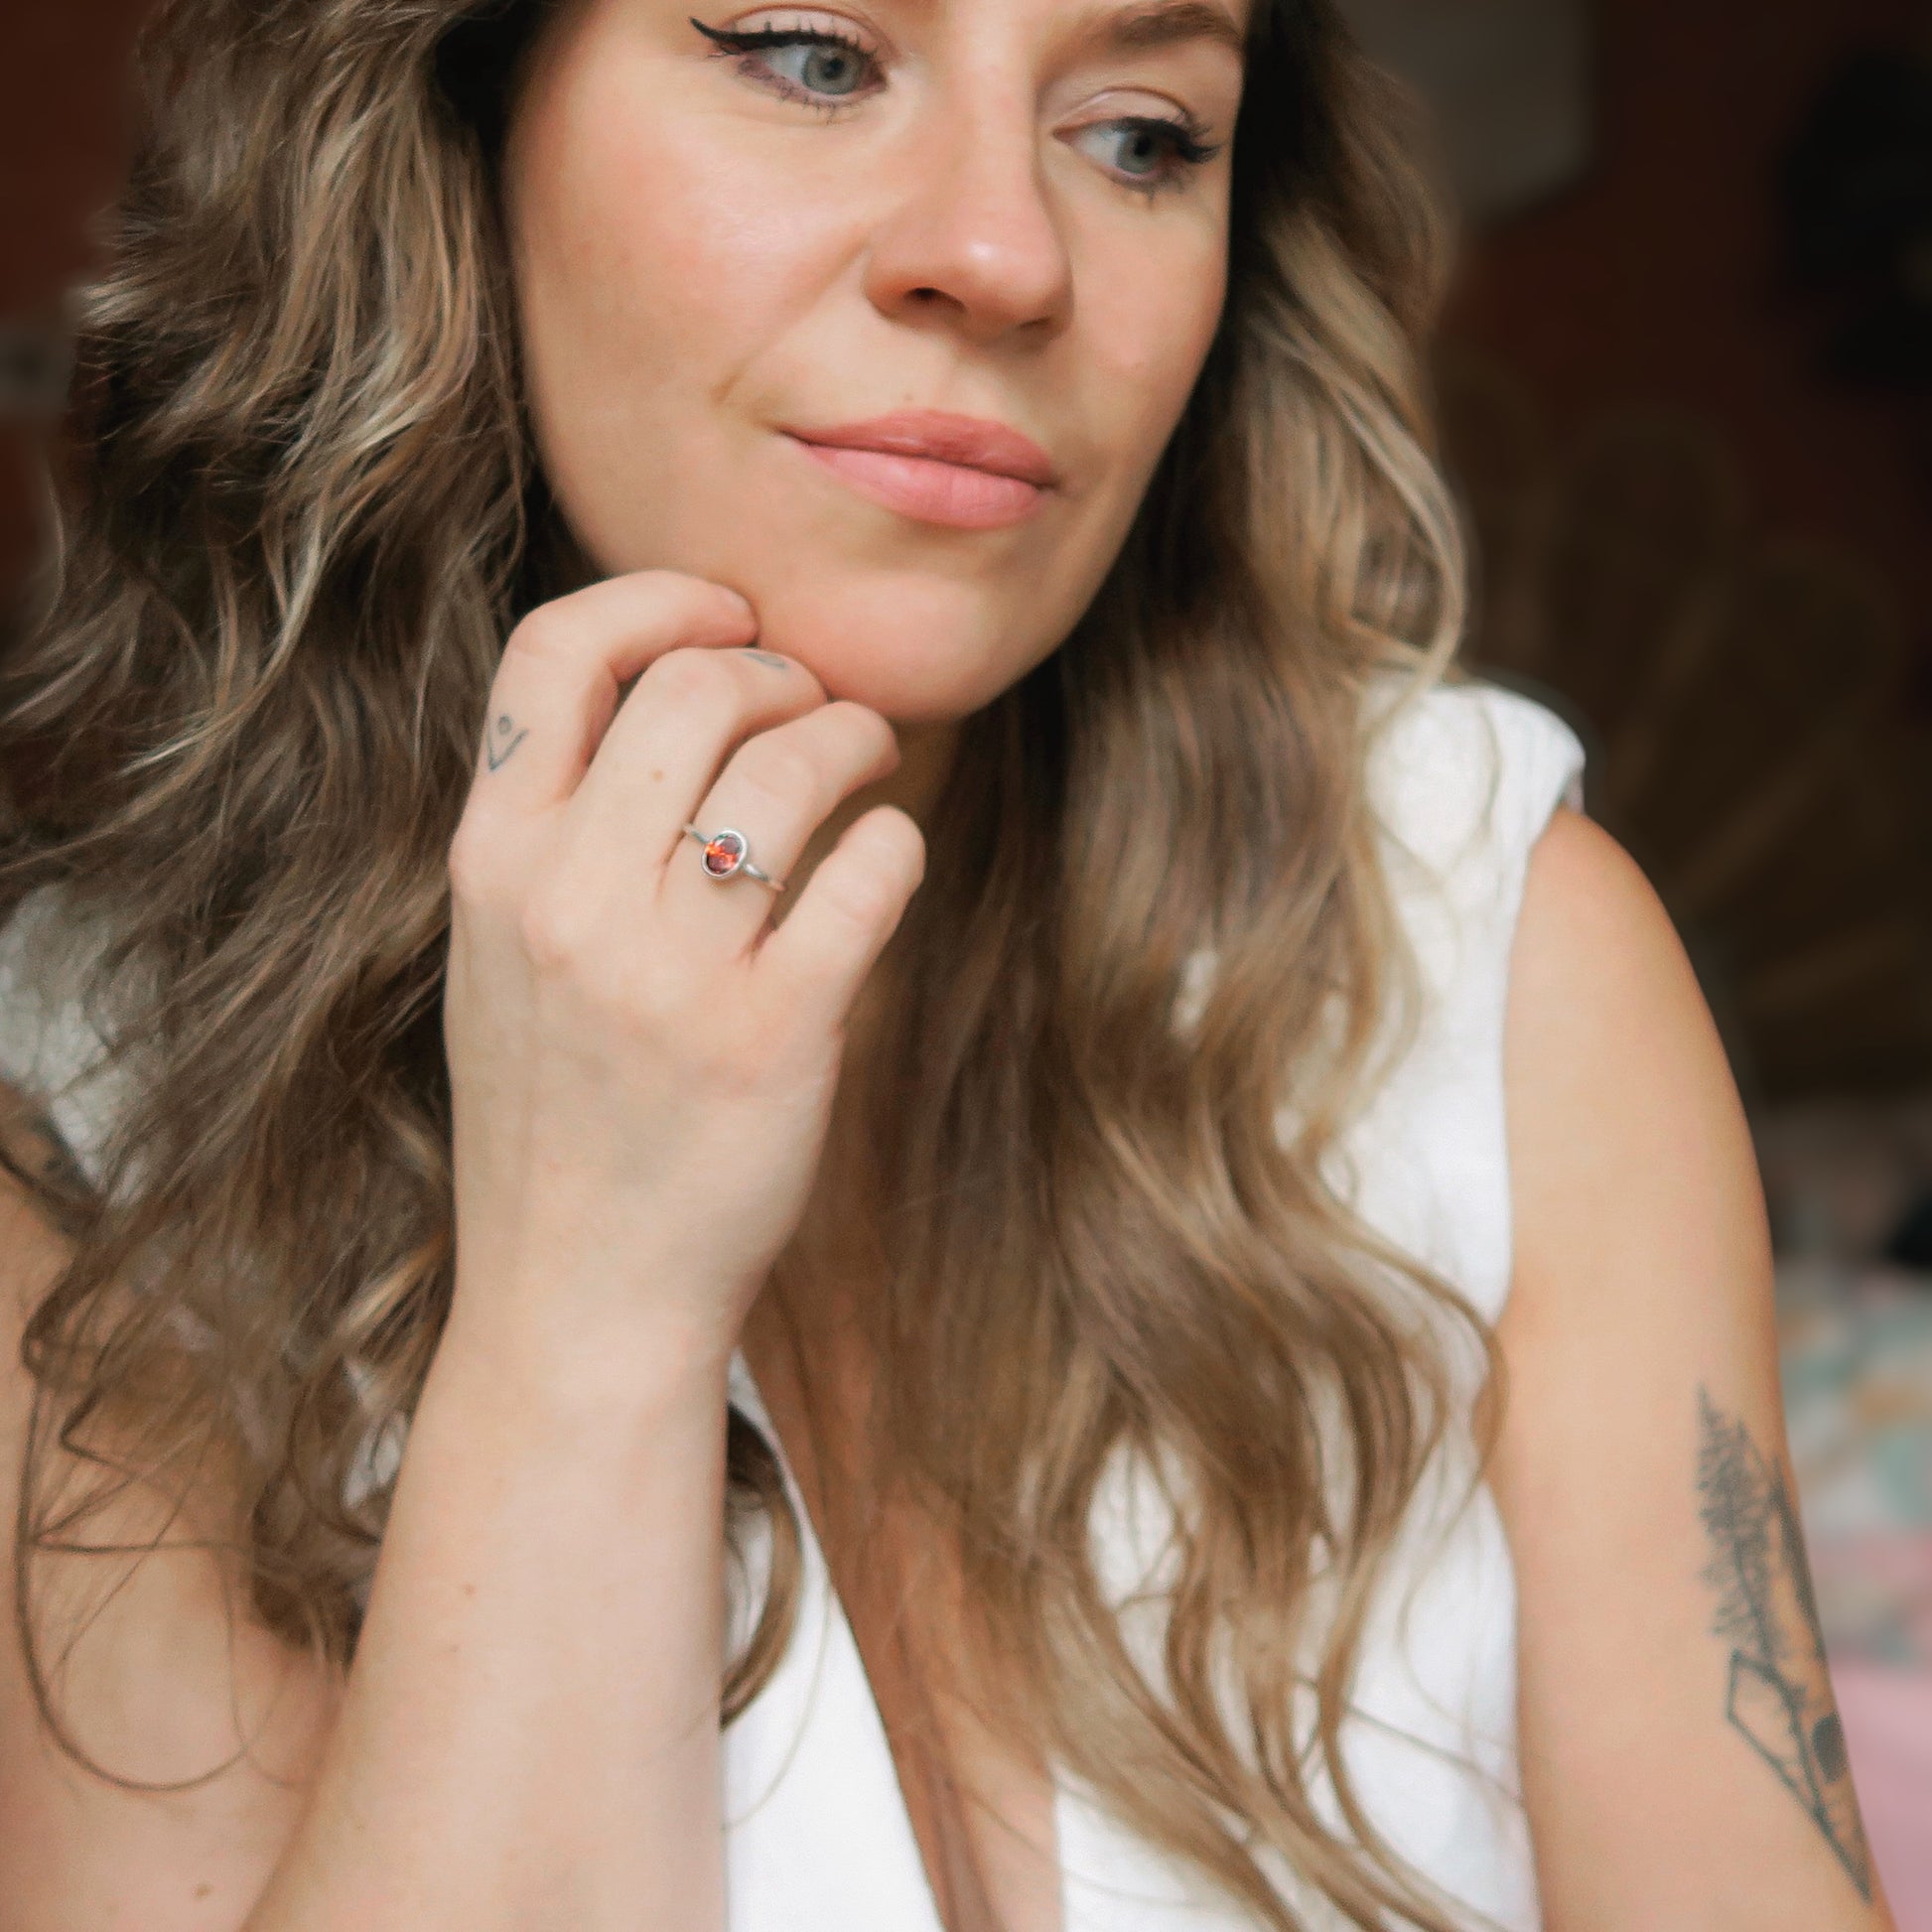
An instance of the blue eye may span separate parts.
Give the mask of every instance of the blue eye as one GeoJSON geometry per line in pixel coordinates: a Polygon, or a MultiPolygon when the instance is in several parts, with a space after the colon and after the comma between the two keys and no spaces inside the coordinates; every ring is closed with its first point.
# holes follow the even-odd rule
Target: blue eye
{"type": "MultiPolygon", "coordinates": [[[[781,51],[785,54],[802,55],[796,73],[785,75],[810,91],[838,95],[850,92],[862,75],[861,62],[850,47],[835,44],[800,42],[781,51]]],[[[774,66],[774,71],[785,74],[784,66],[774,66]]]]}
{"type": "MultiPolygon", "coordinates": [[[[831,115],[843,104],[870,91],[861,85],[866,69],[878,57],[857,39],[831,28],[794,27],[752,30],[716,29],[688,16],[689,23],[714,44],[719,55],[735,55],[738,70],[759,85],[831,115]]],[[[1151,200],[1162,191],[1184,188],[1192,171],[1221,151],[1221,144],[1209,144],[1194,117],[1128,116],[1080,129],[1076,140],[1094,132],[1113,138],[1124,150],[1112,164],[1118,183],[1151,200]]]]}
{"type": "Polygon", "coordinates": [[[854,94],[873,56],[859,41],[833,30],[798,28],[741,31],[712,29],[693,18],[689,23],[717,45],[721,53],[738,54],[740,70],[762,83],[776,82],[775,91],[811,104],[832,105],[854,94]],[[782,68],[772,64],[769,57],[788,56],[782,68]]]}
{"type": "Polygon", "coordinates": [[[1120,145],[1113,164],[1129,185],[1152,193],[1184,186],[1187,173],[1220,152],[1220,145],[1205,143],[1198,128],[1186,122],[1159,117],[1126,117],[1080,130],[1081,135],[1096,133],[1111,137],[1120,145]]]}

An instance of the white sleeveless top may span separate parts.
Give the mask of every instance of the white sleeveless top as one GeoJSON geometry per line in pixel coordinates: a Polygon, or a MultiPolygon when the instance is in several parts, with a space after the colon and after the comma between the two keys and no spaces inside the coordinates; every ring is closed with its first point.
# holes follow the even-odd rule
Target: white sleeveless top
{"type": "MultiPolygon", "coordinates": [[[[1392,886],[1424,974],[1424,1006],[1415,1042],[1361,1111],[1336,1153],[1332,1176],[1380,1233],[1445,1274],[1489,1320],[1503,1309],[1512,1266],[1511,1204],[1503,1116],[1502,1034],[1509,956],[1530,849],[1559,802],[1583,809],[1584,749],[1572,729],[1542,704],[1497,685],[1434,687],[1377,740],[1368,774],[1392,886]]],[[[1482,1484],[1458,1512],[1467,1463],[1445,1454],[1418,1499],[1364,1637],[1342,1746],[1355,1788],[1381,1833],[1438,1887],[1457,1924],[1533,1932],[1542,1924],[1516,1769],[1514,1573],[1492,1496],[1482,1484]]],[[[877,1706],[791,1470],[783,1474],[803,1534],[803,1591],[792,1639],[773,1676],[723,1736],[729,1932],[942,1932],[877,1706]]],[[[1234,1904],[1118,1824],[1061,1766],[1055,1769],[1063,1932],[1235,1932],[1249,1923],[1234,1904]]],[[[0,1073],[39,1094],[83,1165],[111,1096],[85,1079],[86,1025],[17,969],[22,919],[0,938],[0,1073]]],[[[1158,1577],[1173,1517],[1158,1488],[1124,1456],[1103,1483],[1092,1524],[1096,1557],[1116,1604],[1158,1577]]],[[[1343,1925],[1340,1915],[1295,1873],[1263,1860],[1272,1880],[1310,1928],[1343,1925]]],[[[1159,1605],[1142,1599],[1122,1611],[1131,1644],[1150,1672],[1159,1671],[1159,1605]]],[[[731,1364],[734,1402],[783,1453],[741,1352],[731,1364]]],[[[1346,1833],[1324,1777],[1312,1792],[1330,1829],[1346,1833]]],[[[734,1639],[748,1630],[755,1600],[734,1605],[734,1639]]]]}

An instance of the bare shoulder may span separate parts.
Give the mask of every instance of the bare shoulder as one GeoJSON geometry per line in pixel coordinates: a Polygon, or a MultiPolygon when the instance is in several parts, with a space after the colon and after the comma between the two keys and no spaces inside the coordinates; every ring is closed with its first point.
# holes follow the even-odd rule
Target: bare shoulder
{"type": "Polygon", "coordinates": [[[1660,1317],[1712,1373],[1733,1372],[1773,1408],[1777,1399],[1770,1238],[1749,1127],[1722,1040],[1684,946],[1659,897],[1633,858],[1595,821],[1560,805],[1531,854],[1510,964],[1503,1060],[1516,1267],[1505,1318],[1524,1337],[1554,1328],[1574,1337],[1579,1319],[1600,1340],[1606,1323],[1643,1333],[1660,1317]],[[1576,1284],[1587,1278],[1603,1284],[1614,1303],[1585,1302],[1576,1284]],[[1682,1292],[1687,1278],[1699,1285],[1687,1302],[1682,1292]]]}
{"type": "MultiPolygon", "coordinates": [[[[14,1177],[0,1169],[0,1886],[9,1932],[52,1932],[80,1925],[207,1932],[242,1923],[285,1842],[334,1707],[335,1688],[323,1672],[241,1614],[233,1564],[188,1542],[219,1513],[139,1483],[73,1533],[86,1545],[163,1546],[147,1555],[50,1554],[35,1559],[31,1602],[42,1666],[60,1715],[85,1754],[123,1781],[167,1783],[217,1774],[184,1791],[132,1791],[80,1767],[47,1734],[17,1630],[13,1525],[35,1389],[20,1357],[25,1322],[61,1270],[67,1250],[14,1177]]],[[[0,1084],[0,1132],[16,1157],[38,1164],[49,1152],[20,1096],[0,1084]]]]}
{"type": "Polygon", "coordinates": [[[1502,1433],[1490,1477],[1514,1557],[1519,1602],[1519,1719],[1523,1785],[1548,1915],[1576,1932],[1652,1922],[1740,1929],[1774,1923],[1873,1932],[1892,1926],[1864,1840],[1811,1591],[1783,1424],[1769,1232],[1749,1128],[1722,1042],[1678,933],[1639,866],[1601,826],[1560,807],[1531,854],[1510,966],[1503,1064],[1515,1265],[1498,1331],[1509,1375],[1502,1433]]]}

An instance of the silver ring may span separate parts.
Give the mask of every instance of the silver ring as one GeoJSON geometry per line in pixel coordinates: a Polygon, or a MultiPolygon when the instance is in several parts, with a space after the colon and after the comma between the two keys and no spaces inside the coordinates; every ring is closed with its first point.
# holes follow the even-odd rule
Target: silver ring
{"type": "Polygon", "coordinates": [[[683,832],[697,839],[703,847],[701,861],[706,877],[721,882],[739,876],[748,877],[777,893],[785,890],[783,883],[775,880],[751,861],[748,841],[741,831],[729,827],[707,834],[694,824],[686,823],[683,832]]]}

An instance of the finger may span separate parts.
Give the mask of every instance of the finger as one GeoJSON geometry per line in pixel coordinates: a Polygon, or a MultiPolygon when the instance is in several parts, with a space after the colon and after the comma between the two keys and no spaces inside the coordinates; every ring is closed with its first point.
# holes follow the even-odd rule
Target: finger
{"type": "Polygon", "coordinates": [[[653,891],[705,796],[739,747],[755,735],[825,707],[824,687],[797,661],[764,651],[691,647],[668,651],[651,663],[623,699],[560,823],[572,845],[621,856],[629,884],[648,879],[653,891]]]}
{"type": "Polygon", "coordinates": [[[758,634],[757,614],[741,594],[708,580],[666,571],[647,571],[612,578],[543,605],[519,622],[506,644],[492,688],[473,796],[479,805],[538,811],[573,795],[585,775],[620,705],[623,687],[665,653],[682,645],[743,646],[758,634]]]}
{"type": "Polygon", "coordinates": [[[855,819],[810,876],[794,904],[759,946],[752,965],[753,983],[806,1026],[842,1028],[863,983],[889,941],[923,875],[926,847],[915,821],[897,806],[881,805],[855,819]]]}
{"type": "MultiPolygon", "coordinates": [[[[885,717],[867,707],[841,699],[748,739],[731,758],[689,820],[710,835],[731,827],[749,840],[749,859],[778,882],[786,882],[815,834],[843,799],[864,785],[887,777],[901,761],[895,732],[885,717]]],[[[778,896],[762,883],[739,875],[720,880],[707,873],[700,841],[685,835],[668,860],[658,897],[665,930],[683,934],[708,950],[721,949],[735,956],[750,949],[764,930],[778,896]]]]}

